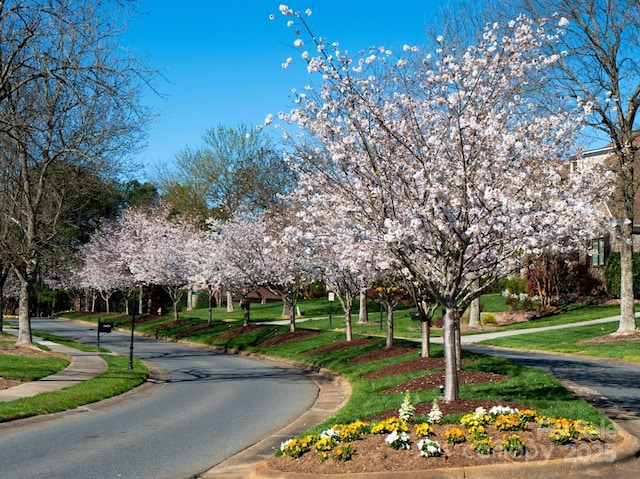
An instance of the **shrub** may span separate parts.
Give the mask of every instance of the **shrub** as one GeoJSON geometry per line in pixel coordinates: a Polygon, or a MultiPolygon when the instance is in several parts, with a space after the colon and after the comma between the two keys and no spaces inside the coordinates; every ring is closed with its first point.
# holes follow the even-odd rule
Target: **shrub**
{"type": "MultiPolygon", "coordinates": [[[[620,295],[620,253],[615,252],[610,254],[606,261],[604,272],[604,286],[608,294],[619,299],[620,295]]],[[[640,298],[640,253],[634,253],[633,258],[633,268],[634,298],[640,298]]]]}
{"type": "Polygon", "coordinates": [[[527,285],[528,282],[526,278],[521,278],[511,278],[507,280],[506,285],[504,289],[508,289],[512,293],[518,293],[516,294],[524,293],[528,294],[529,292],[527,285]]]}
{"type": "Polygon", "coordinates": [[[481,324],[484,325],[496,325],[497,321],[495,315],[491,313],[481,313],[481,324]]]}

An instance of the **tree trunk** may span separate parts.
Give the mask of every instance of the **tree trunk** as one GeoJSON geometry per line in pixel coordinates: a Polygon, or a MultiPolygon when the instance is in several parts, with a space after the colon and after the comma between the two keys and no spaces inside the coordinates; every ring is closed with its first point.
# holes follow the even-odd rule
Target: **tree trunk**
{"type": "Polygon", "coordinates": [[[227,290],[226,294],[227,298],[227,313],[233,313],[234,311],[233,307],[232,294],[230,290],[227,290]]]}
{"type": "Polygon", "coordinates": [[[631,234],[632,224],[627,224],[623,223],[621,226],[622,230],[621,253],[620,257],[621,277],[620,306],[620,321],[617,333],[621,333],[632,332],[636,330],[634,306],[633,281],[633,248],[632,243],[633,239],[631,234]]]}
{"type": "Polygon", "coordinates": [[[178,310],[177,308],[178,304],[178,300],[177,298],[173,300],[173,301],[174,321],[178,322],[178,310]]]}
{"type": "Polygon", "coordinates": [[[344,309],[345,319],[346,341],[348,342],[352,341],[353,337],[352,332],[352,324],[351,313],[353,301],[352,293],[346,293],[343,307],[344,309]]]}
{"type": "Polygon", "coordinates": [[[4,289],[8,275],[8,270],[4,265],[1,269],[0,278],[0,334],[4,333],[4,309],[5,305],[4,300],[4,289]]]}
{"type": "Polygon", "coordinates": [[[364,324],[368,323],[368,315],[367,298],[366,291],[362,290],[360,294],[359,316],[358,321],[359,324],[364,324]]]}
{"type": "Polygon", "coordinates": [[[213,299],[215,292],[212,286],[209,286],[208,305],[208,313],[207,324],[210,325],[212,324],[212,307],[213,299]]]}
{"type": "Polygon", "coordinates": [[[345,320],[346,341],[352,341],[353,337],[352,332],[352,323],[351,314],[353,303],[353,297],[352,293],[348,290],[341,290],[338,288],[336,288],[336,296],[337,296],[342,308],[345,320]]]}
{"type": "Polygon", "coordinates": [[[461,356],[461,335],[459,315],[456,309],[456,317],[454,329],[455,331],[455,343],[456,365],[457,371],[461,371],[461,365],[462,361],[461,356]]]}
{"type": "Polygon", "coordinates": [[[16,344],[20,346],[32,345],[30,317],[30,302],[29,298],[30,294],[30,286],[29,281],[25,278],[20,278],[20,281],[19,312],[18,338],[16,344]]]}
{"type": "Polygon", "coordinates": [[[469,328],[475,328],[481,325],[480,314],[481,316],[480,305],[480,296],[471,301],[470,310],[469,328]]]}
{"type": "Polygon", "coordinates": [[[296,331],[295,310],[295,304],[292,303],[286,300],[285,299],[285,303],[287,306],[289,311],[290,323],[290,332],[294,332],[296,331]]]}
{"type": "Polygon", "coordinates": [[[391,301],[386,303],[387,315],[387,327],[386,344],[385,348],[392,348],[393,346],[394,329],[393,326],[393,305],[391,301]]]}
{"type": "Polygon", "coordinates": [[[430,352],[430,322],[421,318],[420,324],[421,336],[421,357],[426,358],[431,357],[430,352]]]}
{"type": "Polygon", "coordinates": [[[457,311],[453,306],[444,307],[443,333],[445,364],[445,388],[444,395],[445,401],[453,401],[459,399],[459,391],[457,358],[456,349],[456,331],[457,311]]]}
{"type": "Polygon", "coordinates": [[[240,302],[240,306],[243,311],[243,327],[247,327],[249,326],[250,316],[250,302],[248,297],[248,293],[244,292],[240,302]]]}

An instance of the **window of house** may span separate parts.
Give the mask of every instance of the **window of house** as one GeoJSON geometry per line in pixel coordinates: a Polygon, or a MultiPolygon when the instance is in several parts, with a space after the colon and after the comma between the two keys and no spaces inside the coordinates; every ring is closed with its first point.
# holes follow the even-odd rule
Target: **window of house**
{"type": "Polygon", "coordinates": [[[591,250],[591,266],[604,266],[605,262],[605,238],[600,238],[592,241],[591,250]]]}

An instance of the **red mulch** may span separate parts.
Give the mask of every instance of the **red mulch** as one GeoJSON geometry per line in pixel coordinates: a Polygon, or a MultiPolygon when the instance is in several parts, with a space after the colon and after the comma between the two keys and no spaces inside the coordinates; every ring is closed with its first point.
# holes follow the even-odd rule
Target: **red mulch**
{"type": "Polygon", "coordinates": [[[349,362],[353,364],[359,364],[373,361],[381,359],[385,359],[402,355],[412,353],[421,354],[418,349],[410,347],[393,347],[391,348],[381,348],[367,352],[352,359],[349,362]]]}
{"type": "MultiPolygon", "coordinates": [[[[407,391],[407,390],[414,391],[436,388],[445,384],[445,372],[440,372],[416,378],[401,384],[395,387],[384,391],[386,393],[395,393],[407,391]]],[[[460,386],[472,384],[480,384],[490,382],[496,382],[508,379],[508,376],[488,372],[474,371],[467,371],[463,370],[458,372],[458,381],[460,386]]]]}
{"type": "Polygon", "coordinates": [[[371,339],[357,339],[359,340],[345,341],[335,342],[321,347],[313,350],[308,351],[305,353],[310,355],[342,350],[357,346],[365,345],[370,344],[375,341],[371,339]]]}
{"type": "Polygon", "coordinates": [[[225,332],[215,336],[215,340],[222,339],[231,339],[239,335],[247,333],[256,331],[263,328],[259,326],[244,326],[240,327],[232,328],[225,332]]]}
{"type": "Polygon", "coordinates": [[[373,379],[396,374],[401,374],[411,372],[434,370],[444,368],[444,358],[426,358],[418,357],[420,358],[409,359],[377,370],[364,376],[367,379],[373,379]]]}
{"type": "Polygon", "coordinates": [[[302,330],[302,331],[289,332],[281,334],[277,334],[275,337],[270,338],[259,344],[259,346],[265,347],[268,346],[275,346],[305,339],[315,336],[320,333],[316,331],[306,331],[302,330]]]}

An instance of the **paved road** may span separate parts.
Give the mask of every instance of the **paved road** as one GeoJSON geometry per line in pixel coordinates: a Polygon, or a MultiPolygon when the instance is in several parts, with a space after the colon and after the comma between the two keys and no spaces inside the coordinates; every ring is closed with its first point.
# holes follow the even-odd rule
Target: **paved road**
{"type": "MultiPolygon", "coordinates": [[[[0,479],[46,478],[53,479],[81,478],[86,479],[127,478],[144,479],[182,479],[192,477],[286,425],[298,417],[312,405],[317,396],[318,388],[311,380],[294,371],[238,356],[231,356],[165,342],[135,337],[134,353],[135,357],[149,360],[169,370],[171,379],[154,390],[132,400],[115,401],[115,406],[96,409],[90,407],[33,424],[0,427],[0,479]]],[[[70,322],[38,319],[33,321],[33,327],[85,342],[96,342],[96,329],[70,322]]],[[[129,335],[115,333],[101,335],[101,345],[122,354],[129,353],[129,335]]]]}

